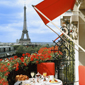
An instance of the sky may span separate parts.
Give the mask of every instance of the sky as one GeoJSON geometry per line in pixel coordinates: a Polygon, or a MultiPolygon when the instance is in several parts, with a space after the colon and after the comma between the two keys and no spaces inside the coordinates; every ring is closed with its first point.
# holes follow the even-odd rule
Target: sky
{"type": "MultiPolygon", "coordinates": [[[[21,38],[23,28],[24,14],[24,6],[25,4],[27,9],[26,10],[27,25],[27,29],[28,31],[29,37],[31,40],[31,42],[52,42],[52,40],[56,39],[58,36],[47,27],[46,26],[38,15],[33,8],[32,5],[35,5],[41,2],[42,1],[44,0],[0,0],[0,42],[16,42],[16,40],[21,38]]],[[[59,17],[54,20],[53,21],[59,28],[60,26],[60,17],[59,17]]],[[[53,28],[58,34],[59,32],[60,31],[56,28],[50,23],[48,25],[52,27],[50,28],[53,28]]],[[[26,39],[26,36],[25,37],[26,39]]]]}

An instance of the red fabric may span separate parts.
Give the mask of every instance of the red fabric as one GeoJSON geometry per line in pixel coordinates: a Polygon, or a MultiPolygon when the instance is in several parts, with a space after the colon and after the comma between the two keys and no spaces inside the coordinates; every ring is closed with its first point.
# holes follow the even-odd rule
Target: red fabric
{"type": "Polygon", "coordinates": [[[50,75],[55,75],[55,63],[51,62],[45,62],[47,63],[43,63],[37,64],[37,72],[38,72],[43,75],[43,72],[47,72],[47,76],[50,75]]]}
{"type": "MultiPolygon", "coordinates": [[[[63,13],[70,9],[73,9],[74,4],[76,0],[45,0],[35,6],[37,8],[51,20],[55,19],[57,17],[63,13]]],[[[37,12],[45,24],[47,24],[49,21],[43,17],[40,13],[37,12]]]]}
{"type": "Polygon", "coordinates": [[[80,64],[79,69],[79,85],[85,85],[85,66],[81,66],[80,64]]]}

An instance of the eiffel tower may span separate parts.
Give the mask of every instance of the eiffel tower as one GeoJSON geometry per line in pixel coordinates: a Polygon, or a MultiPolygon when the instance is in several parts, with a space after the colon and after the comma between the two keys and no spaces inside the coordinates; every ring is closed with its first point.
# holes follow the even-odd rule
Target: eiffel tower
{"type": "Polygon", "coordinates": [[[22,34],[21,39],[20,38],[19,43],[23,44],[27,44],[31,43],[28,33],[26,21],[26,6],[24,6],[24,22],[22,34]],[[24,38],[24,36],[26,33],[26,38],[24,38]]]}

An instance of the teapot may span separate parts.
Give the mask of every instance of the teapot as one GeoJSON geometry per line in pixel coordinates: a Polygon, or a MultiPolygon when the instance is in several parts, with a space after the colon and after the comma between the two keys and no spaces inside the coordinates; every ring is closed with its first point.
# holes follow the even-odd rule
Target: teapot
{"type": "Polygon", "coordinates": [[[42,75],[38,72],[36,75],[36,78],[40,78],[41,76],[42,75]]]}

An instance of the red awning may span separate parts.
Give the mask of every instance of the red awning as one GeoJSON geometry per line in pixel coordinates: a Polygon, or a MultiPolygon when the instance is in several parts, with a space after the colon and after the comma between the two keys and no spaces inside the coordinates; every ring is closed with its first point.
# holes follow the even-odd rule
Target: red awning
{"type": "MultiPolygon", "coordinates": [[[[76,0],[45,0],[35,6],[37,9],[38,9],[51,20],[52,20],[59,16],[63,13],[70,9],[73,10],[73,6],[74,6],[76,0]]],[[[47,24],[49,21],[46,19],[37,11],[37,12],[45,24],[47,24]]]]}

